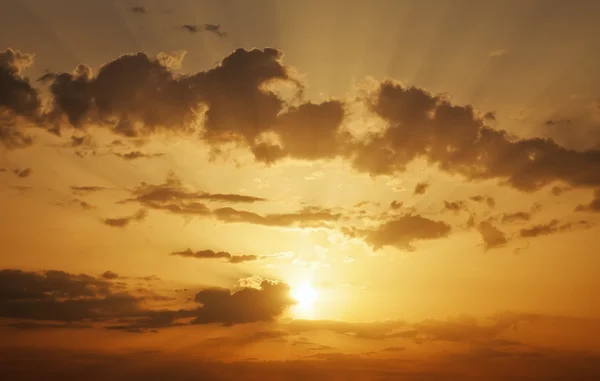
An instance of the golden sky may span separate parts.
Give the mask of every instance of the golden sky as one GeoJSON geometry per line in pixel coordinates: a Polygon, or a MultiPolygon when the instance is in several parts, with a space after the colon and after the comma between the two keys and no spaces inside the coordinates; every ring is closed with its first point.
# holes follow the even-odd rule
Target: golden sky
{"type": "Polygon", "coordinates": [[[303,0],[139,1],[0,0],[0,360],[0,370],[11,379],[220,380],[600,380],[600,96],[599,1],[303,0]]]}

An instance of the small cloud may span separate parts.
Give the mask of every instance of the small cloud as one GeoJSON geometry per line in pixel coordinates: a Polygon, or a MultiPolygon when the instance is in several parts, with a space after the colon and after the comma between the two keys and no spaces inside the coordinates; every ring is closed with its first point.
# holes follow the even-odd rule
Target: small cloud
{"type": "Polygon", "coordinates": [[[343,262],[347,264],[355,262],[355,258],[347,256],[345,257],[343,262]]]}
{"type": "Polygon", "coordinates": [[[141,221],[145,219],[147,215],[147,211],[144,209],[142,209],[130,216],[115,218],[107,218],[102,221],[107,225],[113,227],[124,228],[128,226],[131,222],[136,221],[141,221]]]}
{"type": "Polygon", "coordinates": [[[480,223],[477,229],[481,235],[485,245],[485,249],[487,250],[504,246],[508,241],[505,234],[497,228],[488,222],[485,221],[480,223]]]}
{"type": "Polygon", "coordinates": [[[129,8],[129,11],[133,13],[142,14],[147,14],[148,12],[147,8],[146,8],[143,6],[134,6],[129,8]]]}
{"type": "Polygon", "coordinates": [[[425,182],[421,182],[416,184],[413,194],[416,195],[421,195],[425,194],[429,187],[429,184],[425,182]]]}
{"type": "Polygon", "coordinates": [[[101,274],[102,278],[111,280],[119,278],[119,276],[117,273],[110,271],[105,271],[105,272],[101,274]]]}
{"type": "Polygon", "coordinates": [[[14,169],[13,172],[16,176],[20,178],[24,178],[29,177],[32,173],[32,169],[30,168],[27,168],[23,169],[14,169]]]}
{"type": "Polygon", "coordinates": [[[221,26],[217,24],[204,24],[204,30],[215,34],[220,37],[226,37],[228,34],[225,32],[221,30],[221,26]]]}
{"type": "Polygon", "coordinates": [[[551,190],[552,195],[555,196],[559,196],[568,191],[572,189],[572,188],[567,186],[563,187],[559,186],[554,186],[551,190]]]}
{"type": "Polygon", "coordinates": [[[201,26],[193,24],[184,24],[182,27],[182,29],[184,29],[190,32],[191,33],[197,33],[201,31],[202,30],[201,26]]]}
{"type": "Polygon", "coordinates": [[[114,153],[114,155],[121,158],[125,160],[134,160],[144,158],[151,158],[162,157],[166,155],[163,153],[157,153],[147,154],[140,151],[130,151],[132,152],[122,153],[114,153]]]}
{"type": "Polygon", "coordinates": [[[199,33],[205,31],[212,33],[220,37],[225,37],[229,34],[222,30],[220,24],[206,24],[202,25],[192,24],[185,24],[181,27],[191,33],[199,33]]]}

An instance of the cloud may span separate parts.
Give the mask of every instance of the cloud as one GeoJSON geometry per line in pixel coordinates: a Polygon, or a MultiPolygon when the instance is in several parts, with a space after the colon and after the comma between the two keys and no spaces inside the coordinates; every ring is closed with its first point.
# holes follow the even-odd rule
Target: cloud
{"type": "Polygon", "coordinates": [[[451,202],[444,200],[444,211],[449,211],[454,213],[458,213],[462,211],[469,211],[468,207],[464,201],[455,201],[451,202]]]}
{"type": "Polygon", "coordinates": [[[353,232],[354,235],[362,236],[366,242],[372,246],[376,250],[386,246],[392,246],[402,250],[414,251],[414,242],[422,240],[431,240],[445,237],[451,232],[451,227],[447,224],[441,221],[434,221],[418,215],[405,215],[384,223],[375,229],[353,232]]]}
{"type": "Polygon", "coordinates": [[[501,222],[504,223],[509,223],[507,224],[518,222],[527,221],[531,220],[531,213],[527,212],[517,212],[513,213],[506,213],[502,215],[501,222]]]}
{"type": "Polygon", "coordinates": [[[151,158],[162,157],[166,155],[163,153],[152,153],[150,154],[144,153],[140,151],[130,151],[132,152],[120,153],[114,153],[114,155],[121,158],[125,160],[134,160],[144,158],[151,158]]]}
{"type": "Polygon", "coordinates": [[[576,228],[588,228],[594,226],[587,221],[583,220],[576,222],[560,223],[557,219],[553,219],[553,220],[547,223],[543,224],[539,224],[526,228],[520,229],[520,236],[525,238],[529,238],[553,234],[563,232],[570,231],[576,228]]]}
{"type": "Polygon", "coordinates": [[[20,178],[24,178],[28,177],[32,174],[33,170],[30,168],[27,168],[23,169],[15,169],[13,170],[13,174],[20,178]]]}
{"type": "Polygon", "coordinates": [[[29,272],[18,270],[0,270],[0,317],[4,318],[79,323],[91,320],[103,324],[105,328],[130,331],[139,331],[185,325],[218,323],[227,325],[271,321],[281,315],[294,301],[289,295],[289,288],[287,284],[263,279],[258,288],[243,288],[236,291],[222,288],[209,288],[200,290],[194,297],[195,307],[190,309],[164,309],[148,308],[152,300],[173,301],[173,298],[164,298],[148,290],[136,297],[117,283],[111,282],[120,277],[115,273],[107,271],[99,279],[88,275],[77,275],[59,271],[29,272]]]}
{"type": "Polygon", "coordinates": [[[481,235],[485,245],[485,249],[487,250],[504,246],[508,241],[505,234],[489,222],[485,221],[479,224],[477,228],[478,231],[481,235]]]}
{"type": "MultiPolygon", "coordinates": [[[[80,65],[71,73],[49,73],[40,80],[49,86],[52,102],[43,119],[57,132],[67,123],[79,129],[98,125],[128,137],[142,137],[159,133],[186,134],[197,133],[218,152],[223,145],[248,147],[258,161],[272,163],[287,157],[308,160],[317,160],[344,157],[356,170],[374,175],[391,175],[404,172],[408,164],[419,159],[447,173],[460,175],[467,180],[494,180],[522,191],[533,191],[557,181],[573,187],[600,187],[600,150],[592,149],[578,151],[563,147],[551,139],[541,138],[520,139],[486,124],[491,120],[489,112],[480,112],[470,105],[454,105],[446,95],[434,95],[421,88],[406,86],[388,79],[364,91],[358,101],[368,107],[368,117],[380,119],[385,126],[384,130],[361,138],[343,126],[348,103],[337,100],[314,103],[301,101],[304,87],[294,75],[295,70],[283,63],[283,52],[272,48],[247,50],[238,48],[212,69],[184,75],[173,72],[168,58],[152,59],[143,53],[124,55],[100,67],[96,76],[86,65],[80,65]],[[290,86],[294,94],[289,100],[273,90],[275,85],[290,86]]],[[[20,62],[29,60],[9,49],[3,55],[3,80],[8,88],[17,87],[25,91],[18,104],[13,98],[3,98],[2,107],[20,115],[40,115],[40,103],[36,92],[20,75],[20,62]]],[[[11,136],[4,127],[3,136],[11,136]]]]}
{"type": "Polygon", "coordinates": [[[109,270],[101,274],[102,278],[108,279],[110,280],[119,278],[119,275],[116,273],[109,270]]]}
{"type": "Polygon", "coordinates": [[[421,195],[425,194],[425,193],[429,187],[429,184],[424,182],[422,182],[416,184],[413,194],[416,195],[421,195]]]}
{"type": "Polygon", "coordinates": [[[217,252],[210,250],[193,251],[189,248],[183,251],[173,252],[169,255],[178,256],[190,258],[203,259],[224,259],[228,262],[234,264],[250,261],[255,261],[261,259],[256,255],[233,255],[227,252],[221,251],[217,252]]]}
{"type": "Polygon", "coordinates": [[[39,115],[41,102],[38,91],[32,87],[28,79],[22,75],[22,71],[33,64],[33,54],[23,53],[18,50],[10,48],[0,52],[0,144],[7,148],[22,148],[31,145],[33,142],[32,138],[26,134],[21,126],[23,120],[34,121],[39,115]]]}
{"type": "Polygon", "coordinates": [[[70,188],[72,193],[76,195],[86,195],[90,193],[93,193],[102,191],[108,189],[108,188],[100,186],[71,186],[70,188]]]}
{"type": "Polygon", "coordinates": [[[235,194],[208,193],[199,191],[194,191],[184,186],[182,182],[175,175],[170,175],[167,179],[165,183],[156,185],[141,183],[130,192],[132,197],[121,202],[137,202],[142,206],[150,209],[163,210],[175,214],[209,216],[213,212],[202,202],[206,201],[234,203],[250,203],[266,201],[264,198],[235,194]]]}
{"type": "Polygon", "coordinates": [[[571,187],[565,187],[557,186],[553,186],[551,190],[552,195],[555,196],[559,196],[568,191],[571,190],[571,187]]]}
{"type": "Polygon", "coordinates": [[[128,10],[133,13],[142,14],[147,14],[148,12],[147,8],[143,6],[135,6],[128,8],[128,10]]]}
{"type": "Polygon", "coordinates": [[[181,28],[193,34],[198,33],[205,31],[212,33],[222,38],[227,37],[228,33],[221,29],[221,25],[215,24],[206,24],[202,25],[192,24],[185,24],[181,28]]]}
{"type": "Polygon", "coordinates": [[[215,34],[219,37],[225,37],[228,35],[227,32],[222,31],[221,26],[222,25],[216,24],[204,24],[203,28],[204,30],[215,34]]]}
{"type": "Polygon", "coordinates": [[[323,226],[327,223],[336,221],[340,219],[341,215],[333,212],[327,209],[310,208],[306,208],[294,213],[272,214],[262,215],[252,212],[237,210],[229,207],[217,209],[213,211],[213,215],[219,220],[231,223],[248,223],[267,226],[290,227],[288,226],[315,227],[323,226]]]}
{"type": "Polygon", "coordinates": [[[391,81],[385,81],[378,85],[367,100],[372,110],[388,124],[387,130],[368,141],[353,157],[354,166],[359,170],[373,175],[403,172],[408,164],[418,158],[426,160],[429,164],[451,174],[459,174],[468,180],[494,179],[522,191],[534,191],[554,181],[560,181],[578,187],[592,187],[600,184],[600,172],[596,171],[600,163],[600,150],[577,151],[564,148],[552,140],[539,138],[522,139],[514,138],[504,131],[485,126],[485,119],[471,105],[463,106],[454,105],[444,96],[435,96],[420,88],[410,87],[391,81]]]}
{"type": "Polygon", "coordinates": [[[144,208],[134,214],[129,216],[116,218],[106,218],[102,221],[107,225],[113,227],[123,228],[127,227],[130,223],[135,221],[139,222],[143,220],[147,217],[147,212],[144,208]]]}
{"type": "Polygon", "coordinates": [[[594,194],[594,199],[588,204],[581,204],[576,207],[576,211],[577,211],[600,212],[600,189],[597,189],[594,194]]]}
{"type": "Polygon", "coordinates": [[[393,209],[398,209],[402,208],[404,203],[403,202],[395,200],[390,203],[390,208],[393,209]]]}

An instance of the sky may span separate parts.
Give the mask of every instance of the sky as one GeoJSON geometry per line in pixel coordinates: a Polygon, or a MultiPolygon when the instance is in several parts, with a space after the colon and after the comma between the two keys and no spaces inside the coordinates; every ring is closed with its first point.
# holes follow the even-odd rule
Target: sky
{"type": "Polygon", "coordinates": [[[0,371],[11,379],[250,380],[600,380],[600,103],[599,1],[302,0],[180,0],[171,2],[134,0],[0,0],[0,354],[0,371]]]}

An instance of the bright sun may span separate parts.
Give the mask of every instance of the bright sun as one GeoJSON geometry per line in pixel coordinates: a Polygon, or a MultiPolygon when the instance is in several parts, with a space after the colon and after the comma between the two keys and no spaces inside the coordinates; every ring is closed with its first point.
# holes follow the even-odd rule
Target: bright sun
{"type": "Polygon", "coordinates": [[[291,296],[297,301],[297,303],[294,309],[296,315],[304,317],[308,317],[313,314],[313,306],[318,297],[318,292],[308,282],[304,282],[292,288],[291,292],[291,296]]]}

